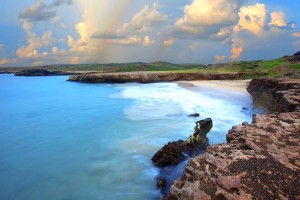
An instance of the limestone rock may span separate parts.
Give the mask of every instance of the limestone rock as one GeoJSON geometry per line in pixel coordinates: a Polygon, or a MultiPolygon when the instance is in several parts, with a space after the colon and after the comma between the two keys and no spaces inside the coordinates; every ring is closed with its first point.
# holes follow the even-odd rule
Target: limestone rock
{"type": "Polygon", "coordinates": [[[182,177],[173,184],[168,195],[167,199],[196,199],[197,194],[203,194],[207,195],[206,199],[215,199],[219,198],[226,199],[300,199],[300,149],[299,145],[300,141],[300,112],[293,112],[289,113],[278,113],[266,115],[255,115],[253,118],[253,125],[245,124],[231,128],[227,136],[227,144],[216,145],[209,147],[204,155],[197,156],[189,161],[182,177]]]}
{"type": "Polygon", "coordinates": [[[300,79],[264,79],[253,79],[249,84],[247,88],[248,92],[252,95],[254,105],[264,108],[269,112],[285,112],[300,111],[300,79]]]}

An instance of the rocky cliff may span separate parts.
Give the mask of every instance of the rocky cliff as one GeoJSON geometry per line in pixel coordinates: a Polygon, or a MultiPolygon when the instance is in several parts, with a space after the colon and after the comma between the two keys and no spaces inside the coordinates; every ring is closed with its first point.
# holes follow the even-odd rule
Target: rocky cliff
{"type": "Polygon", "coordinates": [[[254,102],[266,107],[269,111],[278,111],[267,115],[254,115],[252,124],[244,123],[231,129],[228,133],[227,138],[227,144],[214,145],[208,148],[205,153],[194,158],[189,161],[181,178],[174,182],[168,194],[167,199],[231,199],[300,199],[300,121],[299,100],[300,80],[266,79],[254,79],[249,84],[248,91],[253,95],[254,102]]]}
{"type": "Polygon", "coordinates": [[[86,74],[71,76],[68,81],[90,82],[93,83],[119,83],[132,82],[144,83],[159,82],[170,81],[193,80],[237,80],[244,79],[245,74],[241,73],[183,73],[161,72],[134,72],[130,73],[104,73],[86,74]]]}
{"type": "Polygon", "coordinates": [[[253,79],[249,84],[247,90],[252,96],[254,105],[261,107],[265,109],[269,112],[283,112],[300,111],[300,79],[253,79]]]}

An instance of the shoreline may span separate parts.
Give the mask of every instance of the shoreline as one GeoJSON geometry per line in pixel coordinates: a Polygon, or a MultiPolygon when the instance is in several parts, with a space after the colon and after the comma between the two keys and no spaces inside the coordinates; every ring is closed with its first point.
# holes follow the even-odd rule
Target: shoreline
{"type": "MultiPolygon", "coordinates": [[[[279,197],[283,199],[296,199],[300,198],[300,193],[296,187],[288,187],[291,185],[298,185],[300,168],[298,160],[300,151],[299,144],[300,139],[299,135],[300,123],[300,80],[292,79],[252,79],[247,88],[253,99],[253,104],[268,109],[270,114],[259,114],[253,115],[252,124],[245,122],[240,125],[234,126],[228,132],[226,139],[227,143],[213,145],[208,148],[205,153],[190,159],[182,176],[173,183],[166,198],[167,200],[182,199],[254,199],[258,198],[267,199],[275,199],[279,197]]],[[[227,82],[214,81],[214,84],[209,85],[222,89],[235,89],[234,85],[222,84],[227,82]]],[[[194,86],[193,82],[183,82],[189,86],[194,86]]],[[[200,86],[204,86],[203,81],[197,82],[200,86]]]]}
{"type": "Polygon", "coordinates": [[[247,86],[251,80],[249,79],[247,80],[203,80],[185,81],[178,81],[176,82],[183,85],[186,87],[207,87],[216,89],[225,90],[233,92],[237,92],[245,94],[249,96],[251,96],[250,95],[247,90],[247,86]]]}

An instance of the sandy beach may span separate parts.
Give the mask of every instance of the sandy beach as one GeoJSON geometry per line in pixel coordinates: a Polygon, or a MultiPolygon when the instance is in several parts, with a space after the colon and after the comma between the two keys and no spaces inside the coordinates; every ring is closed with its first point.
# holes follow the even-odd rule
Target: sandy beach
{"type": "Polygon", "coordinates": [[[227,90],[244,93],[248,95],[250,95],[249,94],[246,89],[248,84],[251,81],[249,80],[216,80],[204,81],[201,80],[197,81],[179,81],[178,83],[184,84],[192,86],[197,86],[195,87],[202,86],[209,87],[227,90]]]}

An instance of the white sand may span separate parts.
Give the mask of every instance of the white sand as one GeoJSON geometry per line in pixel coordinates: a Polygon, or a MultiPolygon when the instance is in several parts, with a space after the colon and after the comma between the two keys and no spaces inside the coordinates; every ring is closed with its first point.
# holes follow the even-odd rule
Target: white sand
{"type": "Polygon", "coordinates": [[[179,83],[186,84],[190,84],[193,86],[201,86],[215,88],[219,89],[232,91],[237,92],[245,93],[245,94],[249,95],[249,94],[246,89],[248,84],[251,81],[249,80],[216,80],[204,81],[200,80],[198,81],[179,81],[179,83]]]}

